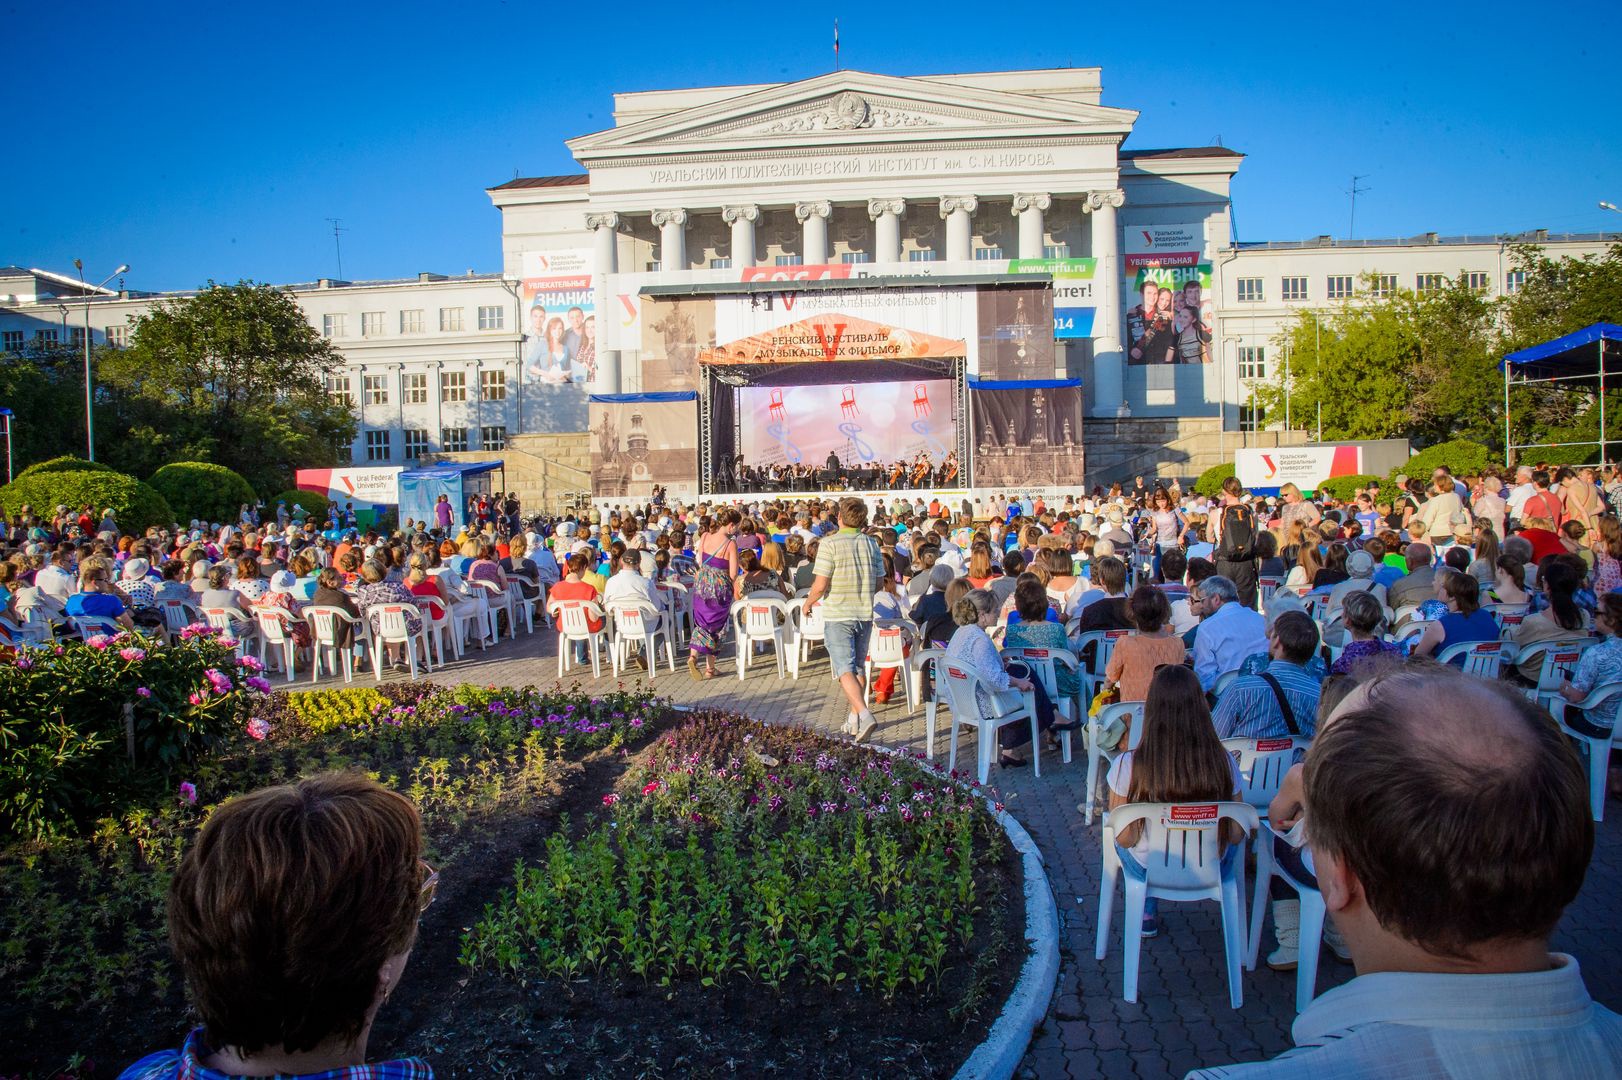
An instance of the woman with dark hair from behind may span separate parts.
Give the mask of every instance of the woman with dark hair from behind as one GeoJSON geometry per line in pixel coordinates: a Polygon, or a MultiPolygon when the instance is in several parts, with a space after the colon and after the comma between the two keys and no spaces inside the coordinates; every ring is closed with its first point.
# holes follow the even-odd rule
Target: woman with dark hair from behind
{"type": "MultiPolygon", "coordinates": [[[[1235,760],[1218,740],[1204,692],[1194,671],[1181,665],[1165,665],[1153,672],[1141,720],[1142,734],[1137,749],[1123,752],[1110,767],[1107,777],[1110,809],[1132,803],[1212,802],[1234,799],[1242,783],[1235,760]]],[[[1132,823],[1114,839],[1124,858],[1145,858],[1149,852],[1141,823],[1132,823]]],[[[1145,909],[1141,934],[1150,938],[1159,932],[1157,902],[1151,897],[1145,909]]],[[[1241,838],[1231,824],[1225,824],[1223,842],[1232,846],[1241,838]]],[[[1229,847],[1223,858],[1232,858],[1243,846],[1229,847]]]]}
{"type": "Polygon", "coordinates": [[[376,1014],[399,984],[439,877],[422,859],[419,813],[409,800],[358,774],[333,773],[236,797],[214,810],[182,860],[169,891],[168,919],[171,945],[203,1025],[189,1033],[181,1048],[149,1055],[124,1070],[119,1080],[175,1080],[223,1076],[350,1077],[430,1080],[433,1069],[419,1058],[366,1064],[367,1044],[376,1014]]]}
{"type": "MultiPolygon", "coordinates": [[[[1530,646],[1539,642],[1563,640],[1586,637],[1587,630],[1582,612],[1574,598],[1585,577],[1585,569],[1579,557],[1564,554],[1546,556],[1538,566],[1538,584],[1546,600],[1546,608],[1526,617],[1509,635],[1519,654],[1524,655],[1530,646]]],[[[1518,675],[1529,682],[1535,682],[1540,672],[1544,655],[1538,654],[1517,663],[1518,675]]]]}

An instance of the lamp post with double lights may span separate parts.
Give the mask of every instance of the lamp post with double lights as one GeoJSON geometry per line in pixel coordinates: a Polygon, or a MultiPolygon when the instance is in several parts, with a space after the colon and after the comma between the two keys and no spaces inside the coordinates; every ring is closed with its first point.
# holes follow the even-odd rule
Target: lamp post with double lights
{"type": "MultiPolygon", "coordinates": [[[[82,259],[75,259],[74,264],[84,286],[84,344],[85,396],[87,440],[87,460],[95,462],[93,420],[93,381],[91,351],[92,338],[90,322],[90,300],[92,291],[85,282],[82,259]]],[[[95,291],[99,291],[112,279],[128,272],[131,267],[127,264],[121,264],[116,270],[95,287],[95,291]]]]}
{"type": "Polygon", "coordinates": [[[15,414],[10,408],[0,407],[0,416],[4,422],[4,433],[6,441],[6,466],[7,484],[11,483],[13,479],[13,427],[15,420],[15,414]]]}

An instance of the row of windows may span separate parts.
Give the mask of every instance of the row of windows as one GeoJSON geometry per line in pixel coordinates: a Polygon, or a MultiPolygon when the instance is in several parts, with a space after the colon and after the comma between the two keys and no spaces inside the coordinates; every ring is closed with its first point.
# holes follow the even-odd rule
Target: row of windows
{"type": "MultiPolygon", "coordinates": [[[[477,328],[482,331],[503,330],[505,307],[498,305],[482,305],[477,307],[477,328]]],[[[385,311],[361,312],[361,335],[364,339],[386,336],[385,311]]],[[[328,339],[348,337],[349,333],[347,312],[322,315],[322,335],[328,339]]],[[[440,332],[460,332],[464,330],[464,309],[460,307],[445,307],[438,309],[438,323],[440,332]]],[[[424,310],[410,309],[399,312],[399,333],[403,335],[423,333],[424,328],[424,310]]]]}
{"type": "MultiPolygon", "coordinates": [[[[27,340],[26,331],[19,330],[0,331],[0,351],[20,352],[25,348],[27,340]]],[[[104,332],[107,343],[115,347],[123,348],[128,346],[130,338],[130,328],[127,324],[107,327],[104,332]]],[[[60,334],[57,328],[36,329],[34,337],[37,342],[54,344],[60,342],[60,334]]],[[[83,327],[69,327],[69,343],[76,348],[83,348],[85,331],[83,327]]]]}
{"type": "MultiPolygon", "coordinates": [[[[373,429],[365,431],[365,454],[368,463],[392,460],[392,429],[373,429]]],[[[424,429],[406,428],[403,433],[404,460],[412,461],[419,460],[430,452],[429,433],[424,429]]],[[[469,450],[469,429],[465,427],[441,428],[441,453],[465,452],[469,450]]],[[[503,426],[484,426],[479,429],[480,451],[498,451],[506,448],[507,429],[503,426]]]]}
{"type": "MultiPolygon", "coordinates": [[[[1006,256],[1001,246],[990,246],[976,249],[973,257],[978,261],[1004,260],[1006,256]]],[[[870,252],[841,252],[837,262],[844,264],[868,264],[874,260],[870,252]]],[[[1064,244],[1050,244],[1044,246],[1044,259],[1062,259],[1071,257],[1069,246],[1064,244]]],[[[907,252],[908,262],[931,262],[937,260],[937,253],[932,249],[915,249],[907,252]]],[[[803,264],[803,256],[796,254],[781,254],[774,256],[774,266],[797,266],[803,264]]],[[[731,257],[713,257],[708,262],[708,269],[728,269],[733,265],[731,257]]],[[[649,263],[649,271],[657,269],[656,264],[649,263]]]]}
{"type": "MultiPolygon", "coordinates": [[[[1236,278],[1238,302],[1265,303],[1266,293],[1263,277],[1236,278]]],[[[1307,276],[1285,276],[1280,279],[1280,298],[1284,301],[1305,301],[1310,299],[1307,276]]],[[[1325,298],[1329,300],[1345,299],[1353,295],[1356,279],[1351,275],[1328,275],[1325,280],[1325,298]]],[[[1415,291],[1422,295],[1446,288],[1449,278],[1439,273],[1418,273],[1415,278],[1415,291]]],[[[1374,298],[1387,298],[1397,289],[1397,274],[1377,274],[1372,276],[1369,293],[1374,298]]],[[[1465,272],[1464,279],[1467,288],[1485,293],[1490,287],[1490,273],[1483,271],[1465,272]]],[[[1511,270],[1505,274],[1505,292],[1512,294],[1518,291],[1524,283],[1524,270],[1511,270]]]]}
{"type": "MultiPolygon", "coordinates": [[[[442,402],[464,402],[469,400],[468,374],[463,371],[439,372],[439,395],[442,402]]],[[[504,401],[507,397],[507,372],[498,369],[479,371],[479,401],[504,401]]],[[[406,373],[401,376],[402,404],[426,404],[429,400],[428,373],[406,373]]],[[[385,405],[389,403],[390,376],[386,374],[364,374],[362,378],[362,389],[366,405],[385,405]]],[[[346,374],[327,376],[326,389],[330,399],[350,406],[354,404],[351,375],[346,374]]]]}

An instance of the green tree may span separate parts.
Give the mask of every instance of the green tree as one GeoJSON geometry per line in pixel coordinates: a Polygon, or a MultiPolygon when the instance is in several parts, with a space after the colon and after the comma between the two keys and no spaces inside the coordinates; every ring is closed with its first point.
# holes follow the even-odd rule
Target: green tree
{"type": "Polygon", "coordinates": [[[19,353],[0,352],[0,405],[14,410],[16,423],[12,448],[14,473],[21,473],[26,467],[61,455],[85,453],[84,417],[83,352],[62,344],[31,341],[19,353]]]}
{"type": "Polygon", "coordinates": [[[352,440],[356,423],[348,408],[327,398],[324,376],[342,365],[341,355],[312,328],[289,291],[249,281],[226,287],[212,282],[194,297],[161,303],[134,323],[129,348],[109,351],[100,367],[113,428],[123,434],[106,452],[113,463],[136,475],[149,475],[166,463],[180,459],[228,464],[261,493],[289,486],[296,468],[337,465],[337,447],[352,440]]]}

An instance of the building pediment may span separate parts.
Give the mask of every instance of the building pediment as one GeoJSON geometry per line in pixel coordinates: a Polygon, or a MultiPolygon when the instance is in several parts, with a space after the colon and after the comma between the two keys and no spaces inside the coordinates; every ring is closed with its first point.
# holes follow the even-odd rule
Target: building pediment
{"type": "Polygon", "coordinates": [[[949,79],[891,77],[860,72],[837,72],[807,80],[763,88],[745,88],[739,95],[647,118],[570,141],[569,148],[582,163],[652,155],[830,145],[1030,136],[1088,136],[1119,141],[1129,133],[1137,113],[1080,102],[951,83],[949,79]]]}

